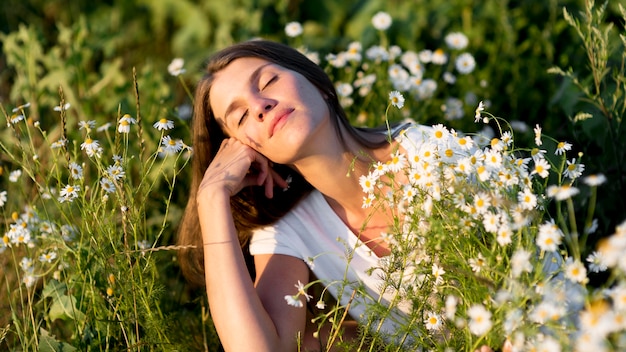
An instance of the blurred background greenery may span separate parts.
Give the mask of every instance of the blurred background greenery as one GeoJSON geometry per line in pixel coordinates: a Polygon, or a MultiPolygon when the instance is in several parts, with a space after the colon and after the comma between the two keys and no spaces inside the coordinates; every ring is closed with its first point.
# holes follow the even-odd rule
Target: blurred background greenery
{"type": "MultiPolygon", "coordinates": [[[[582,153],[587,173],[605,173],[610,183],[599,190],[597,214],[600,236],[609,234],[626,215],[624,161],[625,139],[621,123],[624,113],[624,94],[619,81],[607,81],[600,96],[615,102],[614,115],[610,118],[567,77],[550,74],[546,70],[555,66],[572,70],[583,85],[593,82],[588,56],[582,40],[564,18],[563,8],[576,17],[584,8],[584,0],[460,0],[438,1],[416,0],[223,0],[106,0],[2,0],[0,20],[0,103],[8,109],[27,102],[31,103],[31,115],[49,128],[59,122],[46,116],[59,102],[58,88],[62,85],[66,101],[71,102],[74,121],[100,119],[116,115],[119,107],[124,111],[134,108],[132,69],[136,69],[144,116],[157,115],[174,119],[183,133],[190,115],[190,99],[183,86],[167,72],[167,65],[176,57],[185,58],[185,81],[191,88],[202,73],[202,64],[212,52],[238,41],[261,37],[304,47],[323,55],[344,50],[351,41],[360,41],[364,49],[380,42],[379,34],[371,25],[371,18],[378,11],[389,12],[394,22],[386,34],[388,42],[409,50],[435,49],[442,46],[444,36],[451,32],[463,32],[469,39],[468,50],[477,61],[476,82],[485,81],[477,99],[490,101],[489,111],[506,119],[522,121],[531,128],[540,123],[546,134],[572,143],[582,153]],[[302,22],[304,33],[299,39],[286,37],[284,27],[290,21],[302,22]],[[593,118],[574,123],[574,116],[582,112],[589,113],[593,118]]],[[[184,284],[175,265],[170,265],[172,296],[163,311],[197,323],[185,329],[176,329],[173,334],[201,336],[203,321],[196,315],[201,308],[202,293],[184,284]]],[[[618,30],[608,35],[609,43],[620,43],[618,33],[624,33],[617,0],[607,2],[606,16],[601,19],[603,26],[613,24],[618,30]]],[[[606,71],[623,73],[623,46],[604,44],[608,47],[606,71]]],[[[172,202],[171,218],[179,216],[185,204],[187,189],[183,180],[172,202]]],[[[444,122],[440,108],[436,107],[415,118],[424,123],[444,122]]],[[[472,107],[467,107],[464,122],[455,122],[455,128],[467,131],[474,129],[472,107]]],[[[175,234],[173,230],[163,239],[164,245],[173,243],[175,234]]],[[[7,324],[0,318],[0,327],[7,324]]]]}

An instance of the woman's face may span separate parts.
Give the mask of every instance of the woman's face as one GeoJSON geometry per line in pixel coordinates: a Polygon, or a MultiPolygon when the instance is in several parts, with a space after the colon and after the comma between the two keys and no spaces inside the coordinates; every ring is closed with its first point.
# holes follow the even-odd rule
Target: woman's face
{"type": "Polygon", "coordinates": [[[250,146],[274,162],[282,164],[292,164],[300,158],[304,158],[312,143],[324,143],[324,134],[331,130],[328,106],[319,90],[299,73],[259,58],[241,58],[235,60],[216,74],[210,91],[209,102],[216,119],[226,134],[250,146]]]}

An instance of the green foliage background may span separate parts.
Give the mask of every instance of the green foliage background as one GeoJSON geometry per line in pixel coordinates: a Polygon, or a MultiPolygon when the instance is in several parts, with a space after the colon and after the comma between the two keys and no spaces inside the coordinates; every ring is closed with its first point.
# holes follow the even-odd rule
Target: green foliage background
{"type": "MultiPolygon", "coordinates": [[[[323,54],[344,50],[350,41],[361,41],[364,48],[379,42],[379,33],[371,27],[371,17],[379,10],[388,12],[395,19],[387,37],[390,44],[396,44],[407,50],[434,49],[443,45],[443,36],[457,30],[467,35],[470,42],[468,49],[477,59],[476,77],[489,82],[479,99],[492,102],[489,110],[509,120],[520,120],[532,127],[539,123],[554,138],[571,141],[582,153],[588,173],[605,173],[610,185],[599,190],[597,211],[601,233],[608,234],[626,214],[624,182],[625,139],[623,128],[614,121],[624,117],[624,107],[617,109],[613,120],[602,118],[602,111],[586,98],[570,77],[548,74],[547,70],[554,66],[572,70],[583,85],[592,81],[587,57],[581,39],[563,17],[563,7],[576,17],[584,6],[583,0],[521,0],[517,1],[495,0],[478,1],[468,0],[435,1],[419,0],[234,0],[230,1],[152,0],[65,1],[59,0],[3,0],[0,18],[0,104],[9,107],[31,102],[30,114],[52,131],[58,122],[46,115],[59,101],[58,89],[62,86],[66,101],[72,102],[70,124],[93,119],[103,122],[118,112],[134,109],[132,70],[136,69],[144,117],[159,116],[176,119],[182,133],[186,133],[188,94],[175,78],[168,75],[166,67],[175,56],[186,59],[186,82],[191,88],[202,72],[202,64],[212,52],[238,41],[261,37],[307,47],[323,54]],[[286,37],[283,26],[290,21],[298,21],[304,25],[304,36],[295,39],[286,37]],[[572,118],[581,112],[591,113],[594,118],[577,123],[572,118]]],[[[174,265],[167,265],[163,277],[168,277],[161,309],[175,321],[183,321],[180,329],[172,329],[172,340],[186,341],[189,335],[201,336],[207,321],[199,318],[203,290],[186,286],[174,265]]],[[[161,245],[173,244],[175,226],[186,200],[186,183],[182,181],[174,195],[170,215],[172,223],[161,245]]],[[[623,71],[623,47],[608,53],[608,72],[623,71]]],[[[618,0],[609,1],[604,23],[623,28],[617,8],[618,0]]],[[[416,118],[423,123],[443,122],[441,110],[433,108],[416,118]]],[[[618,82],[604,85],[608,94],[617,91],[614,101],[623,104],[624,98],[618,82]]],[[[466,131],[475,129],[470,109],[467,119],[454,127],[466,131]]],[[[169,252],[162,255],[165,262],[175,260],[175,255],[169,252]]],[[[147,214],[158,223],[159,213],[147,214]]],[[[1,313],[0,328],[7,325],[1,313]]],[[[214,336],[206,339],[218,346],[214,336]]],[[[609,40],[620,42],[614,33],[609,40]]],[[[8,308],[0,303],[0,313],[8,308]]]]}

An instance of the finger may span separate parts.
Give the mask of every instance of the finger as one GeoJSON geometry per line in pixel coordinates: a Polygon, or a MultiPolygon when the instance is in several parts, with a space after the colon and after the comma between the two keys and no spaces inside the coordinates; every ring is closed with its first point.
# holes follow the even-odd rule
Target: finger
{"type": "Polygon", "coordinates": [[[281,188],[284,189],[288,187],[289,185],[289,183],[277,172],[273,169],[270,169],[270,173],[272,177],[273,181],[276,186],[281,188]]]}
{"type": "Polygon", "coordinates": [[[273,178],[274,177],[270,176],[266,178],[265,183],[265,194],[267,198],[273,198],[273,193],[274,183],[273,178]]]}

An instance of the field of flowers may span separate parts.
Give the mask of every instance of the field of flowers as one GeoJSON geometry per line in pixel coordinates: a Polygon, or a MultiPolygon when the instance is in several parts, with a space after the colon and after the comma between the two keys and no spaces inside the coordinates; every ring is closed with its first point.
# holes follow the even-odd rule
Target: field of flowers
{"type": "MultiPolygon", "coordinates": [[[[626,192],[626,134],[621,124],[626,111],[626,8],[618,1],[547,1],[539,3],[488,1],[478,5],[462,0],[436,4],[426,1],[245,1],[220,2],[115,0],[97,6],[88,1],[8,1],[0,35],[0,110],[7,123],[0,130],[0,266],[0,349],[12,351],[137,350],[220,350],[220,344],[211,322],[203,289],[186,284],[177,265],[176,228],[188,194],[189,132],[193,84],[202,75],[201,64],[211,52],[236,41],[262,37],[288,43],[322,66],[335,82],[340,101],[355,124],[373,126],[407,119],[434,127],[422,136],[427,142],[413,154],[394,153],[390,164],[374,164],[370,173],[361,177],[363,207],[392,209],[395,225],[386,238],[394,252],[374,270],[385,278],[382,299],[370,297],[352,282],[338,283],[342,291],[362,295],[369,321],[360,340],[343,343],[339,332],[330,335],[346,350],[472,350],[485,344],[499,349],[507,340],[515,351],[617,351],[626,349],[626,192]],[[389,186],[394,192],[381,194],[380,185],[389,186]],[[385,331],[386,321],[393,321],[394,331],[385,331]],[[403,310],[402,320],[393,314],[403,310]]],[[[337,330],[346,309],[306,290],[315,283],[299,283],[284,304],[296,304],[299,294],[317,303],[317,324],[331,321],[337,330]]]]}

